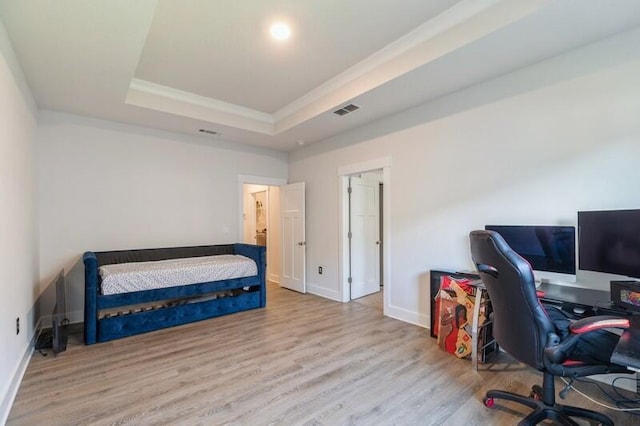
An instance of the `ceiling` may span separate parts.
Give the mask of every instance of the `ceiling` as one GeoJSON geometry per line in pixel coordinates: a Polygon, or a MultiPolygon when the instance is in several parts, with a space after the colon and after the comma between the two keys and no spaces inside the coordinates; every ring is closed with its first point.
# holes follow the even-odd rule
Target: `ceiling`
{"type": "Polygon", "coordinates": [[[39,107],[216,139],[286,151],[295,150],[400,111],[594,41],[640,26],[640,0],[254,0],[248,1],[226,0],[0,0],[0,15],[39,107]],[[286,21],[292,28],[292,38],[281,43],[268,37],[269,25],[276,20],[286,21]],[[332,112],[352,102],[361,109],[340,117],[332,112]],[[218,134],[202,134],[201,128],[218,134]]]}

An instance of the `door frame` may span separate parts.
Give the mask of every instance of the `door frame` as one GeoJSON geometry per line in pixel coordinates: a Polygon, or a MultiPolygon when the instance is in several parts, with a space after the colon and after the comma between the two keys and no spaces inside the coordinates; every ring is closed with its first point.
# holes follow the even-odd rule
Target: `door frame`
{"type": "Polygon", "coordinates": [[[250,184],[272,186],[279,186],[287,184],[287,179],[283,178],[276,178],[247,175],[238,175],[238,206],[239,218],[238,229],[239,231],[238,235],[240,239],[239,241],[244,239],[243,213],[244,193],[243,184],[250,184]]]}
{"type": "MultiPolygon", "coordinates": [[[[279,186],[287,184],[287,179],[283,178],[277,178],[247,175],[238,175],[238,238],[236,242],[244,241],[244,219],[243,215],[244,209],[244,185],[249,184],[271,186],[279,186]]],[[[272,250],[274,245],[267,243],[267,259],[269,256],[270,245],[272,250]]],[[[267,192],[268,200],[268,204],[271,205],[271,200],[269,192],[267,192]]],[[[267,280],[274,279],[273,276],[267,275],[267,280]]]]}
{"type": "Polygon", "coordinates": [[[349,242],[347,236],[349,216],[349,209],[347,197],[348,179],[349,175],[368,172],[382,169],[383,173],[383,210],[382,225],[383,231],[382,235],[383,247],[383,280],[385,284],[383,295],[383,314],[387,315],[389,308],[393,286],[390,278],[391,270],[390,262],[391,244],[390,232],[391,214],[390,202],[391,198],[391,156],[347,165],[339,167],[337,171],[338,176],[339,206],[339,275],[341,279],[341,284],[339,288],[341,302],[350,302],[349,266],[349,242]]]}

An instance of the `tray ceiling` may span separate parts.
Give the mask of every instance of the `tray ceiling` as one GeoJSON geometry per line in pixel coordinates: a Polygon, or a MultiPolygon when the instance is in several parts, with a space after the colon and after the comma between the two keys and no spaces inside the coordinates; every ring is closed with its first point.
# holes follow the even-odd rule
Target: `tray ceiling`
{"type": "Polygon", "coordinates": [[[142,0],[32,1],[8,0],[0,2],[0,15],[39,107],[270,148],[287,151],[330,137],[380,118],[608,36],[640,26],[640,2],[633,0],[422,0],[279,0],[234,1],[230,0],[142,0]],[[269,25],[277,19],[291,24],[292,36],[282,43],[268,37],[269,25]],[[362,108],[341,118],[331,112],[351,102],[362,108]],[[204,136],[200,128],[214,132],[204,136]]]}

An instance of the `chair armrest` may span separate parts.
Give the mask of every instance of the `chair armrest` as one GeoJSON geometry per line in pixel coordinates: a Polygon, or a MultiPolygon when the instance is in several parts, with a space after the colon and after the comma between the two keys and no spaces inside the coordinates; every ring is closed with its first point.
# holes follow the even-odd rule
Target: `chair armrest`
{"type": "Polygon", "coordinates": [[[561,342],[557,339],[557,335],[552,333],[544,350],[544,358],[554,364],[561,364],[567,360],[569,354],[578,342],[579,335],[575,334],[570,335],[561,342]],[[551,340],[555,340],[552,343],[551,340]]]}
{"type": "Polygon", "coordinates": [[[613,316],[596,316],[592,317],[587,317],[572,323],[569,328],[572,334],[582,334],[601,329],[608,328],[617,328],[626,329],[630,327],[630,319],[628,318],[613,316]]]}
{"type": "Polygon", "coordinates": [[[630,327],[630,319],[628,318],[613,316],[594,316],[581,319],[572,323],[569,327],[571,334],[559,343],[555,334],[551,334],[550,337],[556,337],[556,340],[550,338],[544,351],[545,358],[555,364],[561,364],[568,360],[568,356],[572,351],[581,335],[597,330],[608,328],[617,328],[626,329],[630,327]]]}

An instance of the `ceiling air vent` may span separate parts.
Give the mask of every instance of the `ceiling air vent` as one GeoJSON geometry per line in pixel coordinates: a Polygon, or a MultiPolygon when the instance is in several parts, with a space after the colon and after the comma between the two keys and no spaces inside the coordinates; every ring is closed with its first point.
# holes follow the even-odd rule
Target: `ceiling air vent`
{"type": "Polygon", "coordinates": [[[204,133],[212,135],[221,135],[221,133],[216,131],[202,128],[198,130],[200,133],[204,133]]]}
{"type": "Polygon", "coordinates": [[[348,114],[357,110],[361,108],[360,107],[354,104],[348,104],[339,109],[334,111],[334,114],[341,116],[348,114]]]}

